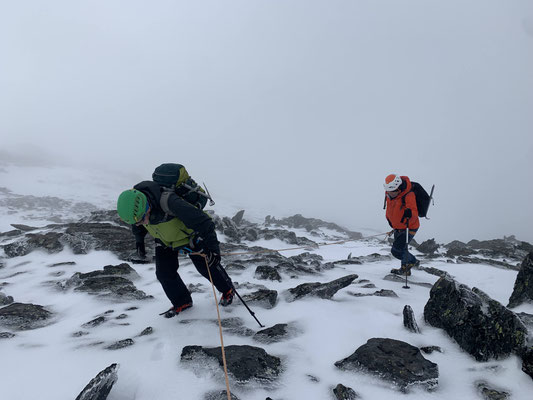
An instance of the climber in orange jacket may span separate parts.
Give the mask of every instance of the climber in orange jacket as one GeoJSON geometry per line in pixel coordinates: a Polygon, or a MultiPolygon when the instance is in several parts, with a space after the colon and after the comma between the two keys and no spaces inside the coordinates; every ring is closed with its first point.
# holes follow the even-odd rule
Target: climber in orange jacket
{"type": "Polygon", "coordinates": [[[386,192],[386,218],[389,224],[393,228],[394,240],[391,250],[392,255],[402,261],[401,268],[390,271],[394,273],[410,275],[410,271],[413,266],[418,266],[419,262],[414,255],[408,252],[406,244],[406,229],[408,229],[408,243],[413,239],[420,225],[415,195],[411,190],[412,188],[411,182],[407,176],[401,176],[394,174],[390,174],[385,179],[384,187],[386,192]]]}

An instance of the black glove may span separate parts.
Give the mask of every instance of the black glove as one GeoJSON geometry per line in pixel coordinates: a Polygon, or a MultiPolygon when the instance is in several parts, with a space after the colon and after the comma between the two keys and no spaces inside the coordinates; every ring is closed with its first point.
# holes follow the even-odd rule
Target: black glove
{"type": "Polygon", "coordinates": [[[145,258],[146,254],[145,246],[144,242],[136,242],[136,247],[137,255],[141,258],[145,258]]]}
{"type": "Polygon", "coordinates": [[[401,220],[401,222],[405,222],[403,221],[407,218],[411,218],[412,216],[412,210],[410,209],[405,209],[403,216],[401,220]]]}
{"type": "Polygon", "coordinates": [[[213,267],[217,265],[221,262],[221,256],[217,252],[209,251],[211,250],[206,250],[205,253],[206,259],[209,267],[213,267]]]}

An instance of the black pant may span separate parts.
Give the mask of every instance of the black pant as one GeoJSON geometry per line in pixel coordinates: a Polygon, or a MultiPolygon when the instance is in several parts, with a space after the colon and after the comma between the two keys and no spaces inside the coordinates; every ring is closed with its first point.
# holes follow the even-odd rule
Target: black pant
{"type": "MultiPolygon", "coordinates": [[[[177,307],[192,302],[191,294],[178,273],[179,264],[178,257],[179,251],[159,244],[156,247],[155,257],[156,269],[156,276],[162,286],[165,293],[173,305],[177,307]]],[[[213,282],[218,291],[224,293],[233,287],[232,281],[220,263],[210,267],[210,270],[213,282]]],[[[206,265],[205,258],[201,256],[189,256],[191,260],[200,274],[209,280],[209,276],[206,265]]]]}
{"type": "MultiPolygon", "coordinates": [[[[394,230],[394,241],[392,246],[391,251],[394,257],[402,261],[402,265],[405,264],[413,264],[417,261],[415,256],[407,251],[406,246],[406,230],[394,230]]],[[[412,240],[418,230],[410,229],[408,236],[408,243],[412,240]]]]}

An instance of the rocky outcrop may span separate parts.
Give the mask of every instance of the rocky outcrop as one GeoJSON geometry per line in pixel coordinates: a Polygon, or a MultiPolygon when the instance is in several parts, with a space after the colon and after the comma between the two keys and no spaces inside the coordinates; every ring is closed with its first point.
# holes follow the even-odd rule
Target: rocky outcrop
{"type": "Polygon", "coordinates": [[[76,400],[106,400],[113,386],[118,379],[118,364],[112,364],[99,373],[96,377],[92,379],[76,398],[76,400]]]}
{"type": "Polygon", "coordinates": [[[525,257],[520,266],[520,267],[509,302],[508,307],[515,307],[525,302],[533,302],[533,251],[525,257]]]}
{"type": "Polygon", "coordinates": [[[53,321],[53,314],[42,306],[33,304],[13,303],[0,309],[0,325],[3,325],[15,330],[27,330],[36,329],[51,324],[53,321]]]}
{"type": "MultiPolygon", "coordinates": [[[[277,357],[269,355],[264,349],[246,345],[239,346],[237,345],[225,346],[225,352],[228,371],[235,379],[238,383],[246,383],[252,380],[256,381],[269,382],[273,381],[278,378],[282,371],[281,360],[277,357]]],[[[211,348],[206,348],[199,346],[185,346],[181,354],[181,362],[202,362],[203,359],[212,359],[217,361],[219,366],[223,366],[221,347],[211,348]]]]}
{"type": "Polygon", "coordinates": [[[374,338],[369,340],[348,357],[335,363],[335,366],[343,370],[358,371],[366,371],[375,374],[381,378],[391,382],[398,386],[402,390],[406,390],[413,385],[420,385],[425,386],[428,390],[434,388],[438,382],[438,365],[424,358],[418,348],[404,342],[392,339],[384,338],[374,338]]]}
{"type": "Polygon", "coordinates": [[[43,234],[27,233],[24,239],[14,242],[4,246],[5,254],[9,257],[13,257],[24,256],[37,249],[43,250],[49,253],[57,253],[63,250],[64,246],[60,239],[62,238],[62,234],[57,232],[50,232],[43,234]]]}
{"type": "Polygon", "coordinates": [[[337,231],[346,235],[351,239],[360,239],[363,237],[361,233],[348,230],[336,224],[323,221],[319,219],[302,217],[304,216],[297,214],[296,215],[278,220],[268,215],[265,219],[265,224],[269,225],[286,226],[290,228],[302,228],[309,232],[313,231],[320,228],[325,228],[337,231]]]}
{"type": "Polygon", "coordinates": [[[132,299],[143,300],[153,298],[142,291],[137,289],[133,283],[129,278],[138,278],[138,274],[127,264],[123,263],[115,266],[111,265],[106,266],[100,271],[94,271],[87,273],[76,273],[69,279],[65,282],[61,282],[60,286],[65,289],[69,289],[74,288],[75,291],[80,291],[95,295],[120,299],[132,299]]]}
{"type": "Polygon", "coordinates": [[[350,285],[354,280],[358,278],[358,275],[352,274],[327,283],[318,283],[320,282],[302,284],[294,288],[288,290],[287,302],[291,302],[304,297],[312,296],[326,299],[330,299],[340,290],[350,285]]]}
{"type": "Polygon", "coordinates": [[[452,338],[456,340],[460,347],[479,361],[486,361],[492,358],[502,358],[513,352],[519,352],[524,345],[527,331],[520,319],[511,311],[476,288],[471,289],[464,285],[458,283],[448,277],[442,277],[434,285],[430,292],[430,298],[424,309],[424,317],[427,323],[433,326],[444,329],[452,338]]]}
{"type": "MultiPolygon", "coordinates": [[[[206,393],[204,397],[204,400],[226,400],[228,399],[226,390],[221,390],[223,391],[214,391],[206,393]]],[[[230,393],[230,396],[231,400],[239,400],[239,398],[232,393],[230,393]]]]}

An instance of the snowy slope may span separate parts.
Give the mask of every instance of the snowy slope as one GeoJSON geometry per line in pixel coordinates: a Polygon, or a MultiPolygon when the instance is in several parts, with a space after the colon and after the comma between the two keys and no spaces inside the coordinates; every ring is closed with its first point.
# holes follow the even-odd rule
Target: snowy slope
{"type": "MultiPolygon", "coordinates": [[[[302,275],[292,279],[284,274],[282,282],[257,280],[253,268],[230,272],[234,281],[264,285],[280,294],[278,304],[273,309],[255,308],[257,317],[267,327],[280,323],[293,323],[298,329],[294,337],[278,343],[266,344],[225,331],[224,345],[245,344],[262,347],[270,354],[281,357],[285,372],[273,387],[265,387],[257,382],[242,386],[232,384],[232,391],[241,399],[332,399],[332,387],[340,383],[353,388],[365,399],[480,399],[473,382],[483,379],[512,394],[512,399],[529,400],[533,391],[533,380],[521,371],[519,359],[515,355],[503,360],[480,363],[461,350],[445,332],[425,324],[422,313],[429,296],[429,287],[412,284],[408,291],[400,283],[383,280],[391,268],[398,267],[397,260],[385,260],[357,265],[339,265],[316,276],[302,275]],[[416,346],[440,346],[444,351],[423,356],[439,365],[439,386],[433,393],[414,388],[407,396],[382,380],[366,374],[340,371],[333,363],[348,356],[372,337],[386,337],[401,340],[416,346]],[[288,289],[307,282],[327,282],[354,273],[360,277],[351,285],[340,291],[330,300],[308,298],[289,303],[284,294],[288,289]],[[402,310],[406,304],[412,306],[422,334],[408,332],[402,325],[402,310]],[[352,293],[370,293],[380,289],[394,290],[399,297],[355,297],[352,293]],[[360,279],[371,281],[377,289],[363,288],[360,279]]],[[[59,291],[56,285],[76,272],[87,272],[123,262],[110,252],[94,251],[85,255],[77,255],[68,250],[55,254],[36,251],[24,256],[4,259],[4,267],[0,269],[0,290],[19,302],[40,304],[57,313],[57,322],[44,328],[19,332],[11,339],[0,339],[0,391],[2,399],[16,400],[31,399],[70,400],[75,398],[89,381],[101,370],[113,363],[120,363],[119,378],[109,395],[108,400],[202,399],[206,392],[226,388],[221,370],[207,366],[200,372],[191,370],[180,363],[181,350],[185,345],[220,346],[215,305],[209,282],[200,276],[188,260],[181,260],[180,273],[187,284],[200,284],[203,292],[193,293],[194,308],[175,318],[166,319],[157,315],[170,306],[155,276],[153,264],[133,265],[140,277],[134,284],[155,299],[149,301],[116,302],[73,291],[59,291]],[[107,312],[108,322],[92,329],[87,336],[72,336],[82,325],[107,312]],[[119,350],[105,350],[106,346],[125,338],[134,338],[135,345],[119,350]],[[153,335],[138,336],[147,327],[153,327],[153,335]],[[75,262],[57,266],[52,264],[75,262]]],[[[117,194],[116,185],[103,186],[95,173],[60,169],[25,171],[7,166],[1,173],[1,185],[12,191],[0,193],[0,202],[13,195],[54,196],[71,202],[62,208],[62,220],[74,220],[92,211],[92,206],[83,209],[75,205],[86,200],[86,186],[90,183],[93,208],[112,208],[117,194]],[[20,184],[28,181],[28,176],[36,177],[36,182],[20,184]]],[[[517,272],[480,264],[451,264],[440,258],[424,264],[447,271],[461,283],[478,287],[503,304],[507,304],[517,272]]],[[[327,262],[375,253],[389,255],[389,246],[378,238],[312,249],[327,262]]],[[[11,230],[10,222],[44,227],[49,221],[46,206],[40,212],[11,204],[0,211],[1,231],[11,230]]],[[[247,328],[256,331],[260,328],[237,299],[232,306],[221,309],[222,317],[240,317],[247,328]]],[[[244,244],[275,249],[294,247],[274,238],[244,244]]],[[[413,272],[412,281],[434,284],[437,277],[418,270],[413,272]]],[[[216,209],[217,214],[231,216],[232,206],[216,209]]],[[[298,254],[305,250],[293,250],[282,253],[287,257],[298,254]]],[[[521,306],[518,311],[533,313],[533,306],[521,306]]],[[[299,236],[311,235],[301,229],[291,229],[299,236]]],[[[240,291],[242,295],[250,291],[243,287],[240,291]]],[[[132,181],[117,187],[128,187],[132,181]]]]}

